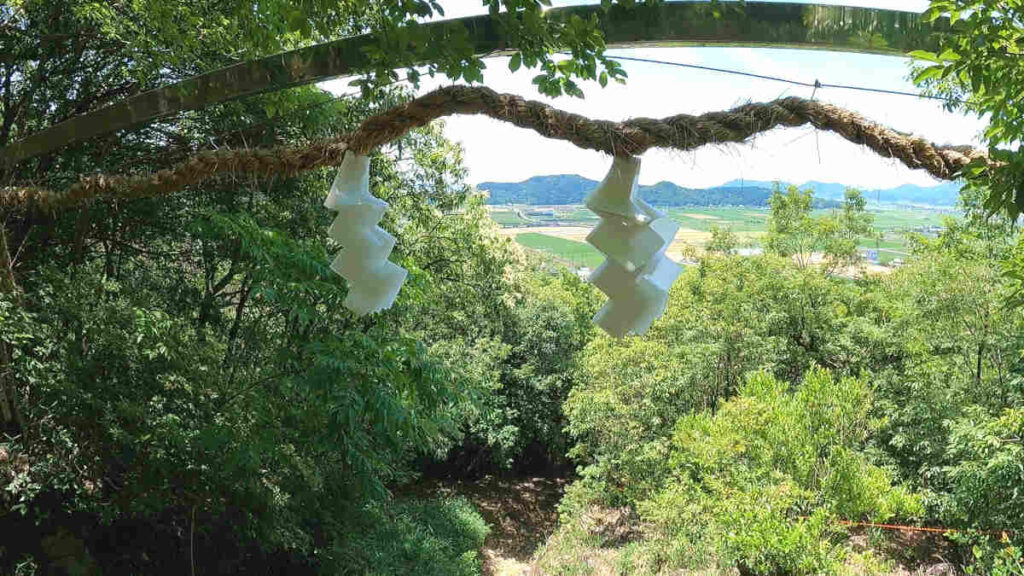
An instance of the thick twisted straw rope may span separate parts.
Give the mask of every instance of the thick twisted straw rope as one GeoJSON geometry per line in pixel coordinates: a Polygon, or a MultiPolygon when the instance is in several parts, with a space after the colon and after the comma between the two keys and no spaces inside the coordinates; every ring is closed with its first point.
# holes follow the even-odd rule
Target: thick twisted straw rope
{"type": "Polygon", "coordinates": [[[205,151],[171,168],[144,174],[86,176],[66,189],[58,191],[31,187],[11,187],[0,189],[0,209],[29,208],[52,210],[96,198],[133,198],[159,196],[222,174],[241,173],[288,176],[318,167],[339,165],[346,150],[363,154],[434,120],[451,114],[481,114],[533,130],[546,137],[566,140],[578,146],[618,156],[638,155],[655,146],[686,151],[708,144],[739,143],[757,134],[780,126],[793,127],[806,124],[835,133],[854,143],[867,146],[883,157],[895,158],[909,167],[924,169],[939,179],[955,179],[966,164],[977,158],[988,160],[985,152],[962,146],[937,146],[925,140],[904,135],[839,107],[794,97],[763,103],[748,104],[726,111],[693,116],[683,114],[661,119],[637,118],[621,122],[594,120],[515,95],[501,94],[484,87],[455,86],[442,88],[365,120],[354,132],[302,147],[205,151]]]}

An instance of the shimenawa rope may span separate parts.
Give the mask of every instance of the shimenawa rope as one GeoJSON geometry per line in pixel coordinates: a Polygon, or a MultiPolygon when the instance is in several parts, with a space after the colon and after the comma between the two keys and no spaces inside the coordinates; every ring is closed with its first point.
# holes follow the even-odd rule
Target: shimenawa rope
{"type": "Polygon", "coordinates": [[[569,141],[577,146],[619,156],[635,156],[655,147],[686,151],[710,144],[740,143],[755,135],[779,127],[793,127],[809,124],[821,130],[831,131],[856,144],[864,145],[884,157],[894,158],[911,168],[926,170],[935,177],[948,180],[957,178],[962,168],[977,158],[989,163],[985,152],[966,146],[942,146],[895,131],[836,106],[795,97],[743,105],[727,111],[706,113],[698,116],[682,114],[661,119],[637,118],[619,122],[595,120],[515,95],[498,93],[486,87],[451,86],[439,89],[365,120],[355,131],[330,140],[297,147],[280,147],[260,149],[228,149],[200,152],[178,165],[152,173],[117,175],[100,174],[81,177],[78,182],[61,191],[27,186],[0,188],[0,209],[27,208],[50,210],[71,206],[90,199],[151,197],[166,194],[222,174],[291,175],[318,167],[339,165],[346,151],[363,154],[435,119],[454,114],[480,114],[538,132],[542,136],[569,141]]]}

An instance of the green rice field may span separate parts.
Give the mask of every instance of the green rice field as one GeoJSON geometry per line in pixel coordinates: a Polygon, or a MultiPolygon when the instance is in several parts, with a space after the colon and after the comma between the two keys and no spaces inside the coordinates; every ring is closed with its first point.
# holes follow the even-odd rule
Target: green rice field
{"type": "Polygon", "coordinates": [[[516,236],[516,241],[522,246],[545,253],[575,268],[584,267],[596,268],[603,260],[604,256],[593,247],[583,242],[536,233],[524,233],[516,236]]]}
{"type": "MultiPolygon", "coordinates": [[[[543,252],[573,267],[587,266],[594,267],[602,261],[601,255],[589,245],[577,240],[529,231],[532,226],[594,226],[598,218],[582,206],[560,206],[550,207],[522,206],[491,208],[490,215],[497,223],[515,236],[517,242],[525,247],[543,252]]],[[[664,210],[668,216],[679,223],[681,228],[676,241],[699,247],[705,243],[713,225],[730,229],[741,237],[741,245],[758,246],[758,239],[767,229],[768,209],[741,207],[673,207],[664,210]]],[[[952,212],[922,209],[872,209],[876,229],[882,234],[880,239],[865,239],[860,246],[864,248],[877,249],[879,262],[885,264],[897,258],[905,259],[909,252],[908,233],[932,235],[942,226],[945,219],[956,217],[952,212]]],[[[824,214],[826,210],[817,210],[816,214],[824,214]]]]}

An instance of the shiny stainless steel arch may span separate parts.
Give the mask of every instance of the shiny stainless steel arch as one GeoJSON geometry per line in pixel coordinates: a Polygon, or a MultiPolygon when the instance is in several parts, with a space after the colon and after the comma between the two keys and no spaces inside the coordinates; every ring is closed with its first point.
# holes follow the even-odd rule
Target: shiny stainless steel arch
{"type": "MultiPolygon", "coordinates": [[[[618,5],[606,12],[596,6],[574,6],[548,10],[547,17],[561,19],[574,15],[588,17],[595,13],[609,47],[667,46],[737,46],[778,47],[901,55],[916,49],[933,49],[945,24],[927,24],[915,13],[886,10],[788,3],[749,2],[729,6],[716,18],[707,3],[673,2],[627,8],[618,5]]],[[[367,63],[362,48],[376,41],[371,34],[345,38],[230,66],[144,93],[57,124],[0,149],[0,163],[13,163],[58,149],[64,145],[232,99],[353,74],[367,63]]],[[[423,24],[438,33],[452,26],[465,26],[478,55],[500,55],[508,53],[495,21],[485,15],[423,24]]]]}

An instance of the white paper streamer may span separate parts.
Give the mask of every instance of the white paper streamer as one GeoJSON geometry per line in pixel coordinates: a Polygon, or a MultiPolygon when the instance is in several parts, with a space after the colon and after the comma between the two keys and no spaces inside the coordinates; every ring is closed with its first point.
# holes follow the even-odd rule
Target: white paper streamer
{"type": "Polygon", "coordinates": [[[587,237],[587,241],[608,257],[588,280],[608,296],[609,300],[595,315],[593,321],[613,337],[620,338],[629,333],[642,335],[664,311],[670,287],[680,272],[680,268],[663,254],[672,241],[679,226],[659,211],[633,196],[636,189],[641,159],[616,157],[605,179],[584,201],[587,207],[599,215],[601,221],[587,237]]]}
{"type": "Polygon", "coordinates": [[[343,304],[359,316],[389,308],[393,303],[407,275],[406,270],[388,260],[396,239],[377,226],[388,206],[385,202],[369,194],[369,157],[347,154],[324,202],[325,207],[338,213],[328,231],[328,235],[343,246],[332,262],[331,268],[348,282],[349,292],[343,304]]]}

